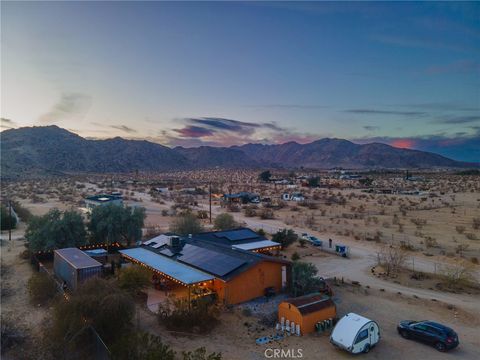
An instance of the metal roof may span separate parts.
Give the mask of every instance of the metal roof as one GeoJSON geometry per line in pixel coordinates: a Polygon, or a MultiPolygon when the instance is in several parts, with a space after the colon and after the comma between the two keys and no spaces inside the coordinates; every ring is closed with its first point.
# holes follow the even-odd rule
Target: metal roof
{"type": "Polygon", "coordinates": [[[55,250],[53,252],[65,260],[76,269],[80,269],[93,267],[102,266],[102,264],[83,252],[77,248],[64,248],[55,250]]]}
{"type": "Polygon", "coordinates": [[[143,248],[132,248],[130,249],[122,250],[118,251],[123,255],[146,265],[185,284],[193,284],[214,279],[214,277],[184,264],[170,259],[156,253],[143,248]]]}
{"type": "Polygon", "coordinates": [[[311,313],[330,307],[335,307],[335,303],[330,298],[320,294],[313,295],[308,295],[296,298],[288,299],[284,301],[296,307],[299,311],[303,315],[311,313]]]}
{"type": "Polygon", "coordinates": [[[237,244],[249,242],[260,241],[267,239],[254,231],[248,228],[239,228],[225,231],[206,232],[193,235],[193,238],[202,240],[211,241],[216,243],[221,242],[228,244],[234,243],[237,244]]]}
{"type": "Polygon", "coordinates": [[[269,247],[280,246],[280,244],[279,243],[268,240],[261,240],[263,241],[259,241],[248,243],[240,244],[236,245],[232,245],[233,248],[245,250],[252,250],[264,248],[269,247]]]}

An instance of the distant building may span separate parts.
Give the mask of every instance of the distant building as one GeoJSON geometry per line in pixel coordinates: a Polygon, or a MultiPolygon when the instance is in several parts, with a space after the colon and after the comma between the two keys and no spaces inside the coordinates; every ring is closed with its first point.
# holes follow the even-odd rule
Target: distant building
{"type": "Polygon", "coordinates": [[[121,195],[101,194],[98,195],[90,196],[86,198],[85,197],[85,202],[86,208],[91,210],[92,209],[98,206],[108,205],[111,204],[123,206],[123,199],[121,195]]]}
{"type": "Polygon", "coordinates": [[[251,203],[259,203],[260,201],[260,197],[256,194],[249,192],[238,192],[240,193],[228,194],[224,194],[222,199],[226,202],[235,203],[244,203],[242,204],[251,203]]]}
{"type": "Polygon", "coordinates": [[[205,232],[196,234],[191,238],[199,240],[206,241],[216,244],[229,246],[235,249],[247,250],[254,252],[264,252],[272,253],[280,250],[281,246],[279,243],[271,241],[252,230],[247,228],[238,228],[233,230],[205,232]]]}
{"type": "Polygon", "coordinates": [[[282,196],[282,200],[287,201],[304,201],[305,199],[305,198],[302,193],[297,192],[293,192],[295,193],[283,193],[282,196]]]}

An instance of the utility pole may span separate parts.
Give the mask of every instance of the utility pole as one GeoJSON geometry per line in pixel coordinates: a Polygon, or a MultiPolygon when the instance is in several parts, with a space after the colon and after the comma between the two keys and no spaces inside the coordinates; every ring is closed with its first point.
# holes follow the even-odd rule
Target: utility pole
{"type": "Polygon", "coordinates": [[[209,217],[210,225],[212,222],[212,196],[211,187],[211,183],[209,183],[209,217]]]}
{"type": "Polygon", "coordinates": [[[9,243],[11,243],[11,236],[12,220],[12,211],[11,200],[9,200],[9,243]]]}

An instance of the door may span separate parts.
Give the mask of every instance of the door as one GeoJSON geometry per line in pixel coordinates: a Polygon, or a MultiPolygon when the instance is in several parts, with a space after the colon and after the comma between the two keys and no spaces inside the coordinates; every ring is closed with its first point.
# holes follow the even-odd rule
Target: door
{"type": "Polygon", "coordinates": [[[427,326],[423,324],[416,324],[418,325],[414,325],[412,329],[414,330],[413,333],[415,339],[424,342],[429,343],[430,341],[430,336],[427,330],[427,326]]]}
{"type": "Polygon", "coordinates": [[[358,333],[356,338],[354,342],[354,353],[358,353],[364,351],[365,347],[365,345],[370,343],[369,334],[369,330],[368,328],[364,328],[358,333]]]}
{"type": "Polygon", "coordinates": [[[372,346],[378,342],[378,335],[376,331],[376,328],[372,323],[369,328],[369,337],[370,345],[372,346]]]}

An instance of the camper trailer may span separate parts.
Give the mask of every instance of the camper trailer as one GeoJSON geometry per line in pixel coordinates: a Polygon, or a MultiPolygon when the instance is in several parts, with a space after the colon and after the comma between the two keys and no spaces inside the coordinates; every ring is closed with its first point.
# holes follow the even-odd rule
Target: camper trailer
{"type": "Polygon", "coordinates": [[[376,322],[354,313],[349,313],[339,320],[332,333],[329,341],[334,345],[349,352],[354,354],[364,352],[366,353],[377,344],[380,338],[380,332],[378,324],[376,322]]]}

